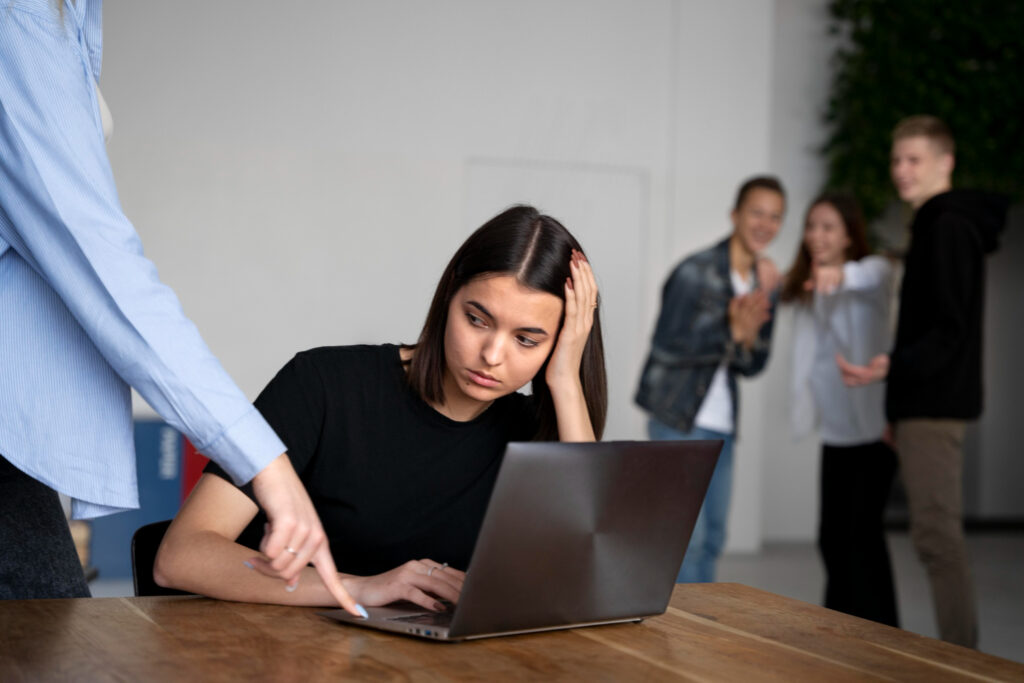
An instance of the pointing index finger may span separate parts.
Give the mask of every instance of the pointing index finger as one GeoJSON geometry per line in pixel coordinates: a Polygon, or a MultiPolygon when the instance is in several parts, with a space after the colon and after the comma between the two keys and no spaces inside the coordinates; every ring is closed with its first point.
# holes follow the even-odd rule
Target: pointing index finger
{"type": "Polygon", "coordinates": [[[331,555],[327,541],[325,540],[314,555],[312,562],[319,576],[328,590],[341,607],[355,616],[368,617],[365,609],[352,598],[342,584],[331,555]]]}

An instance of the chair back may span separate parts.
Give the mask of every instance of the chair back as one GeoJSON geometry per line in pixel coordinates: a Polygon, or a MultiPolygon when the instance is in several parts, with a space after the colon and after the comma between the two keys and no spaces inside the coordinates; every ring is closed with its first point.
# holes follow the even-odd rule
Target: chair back
{"type": "Polygon", "coordinates": [[[161,587],[154,581],[153,572],[156,554],[165,533],[172,520],[164,520],[144,525],[137,529],[132,538],[131,545],[131,557],[134,592],[135,596],[190,595],[188,593],[174,589],[161,587]]]}

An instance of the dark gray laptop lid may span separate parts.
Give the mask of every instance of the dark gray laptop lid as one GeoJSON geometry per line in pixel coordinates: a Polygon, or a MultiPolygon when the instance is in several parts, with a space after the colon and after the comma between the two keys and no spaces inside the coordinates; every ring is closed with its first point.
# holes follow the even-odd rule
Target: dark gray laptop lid
{"type": "Polygon", "coordinates": [[[449,637],[506,632],[654,615],[664,612],[723,442],[719,441],[675,441],[671,442],[531,443],[509,444],[472,558],[449,637]]]}

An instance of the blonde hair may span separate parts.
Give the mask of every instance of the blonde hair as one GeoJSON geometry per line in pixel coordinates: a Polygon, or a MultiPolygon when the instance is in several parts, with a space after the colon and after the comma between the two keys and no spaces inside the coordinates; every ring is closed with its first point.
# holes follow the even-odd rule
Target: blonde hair
{"type": "Polygon", "coordinates": [[[950,128],[939,118],[929,115],[915,115],[903,119],[895,127],[892,134],[893,142],[912,137],[925,137],[935,144],[942,153],[947,153],[951,155],[955,154],[955,142],[950,128]]]}

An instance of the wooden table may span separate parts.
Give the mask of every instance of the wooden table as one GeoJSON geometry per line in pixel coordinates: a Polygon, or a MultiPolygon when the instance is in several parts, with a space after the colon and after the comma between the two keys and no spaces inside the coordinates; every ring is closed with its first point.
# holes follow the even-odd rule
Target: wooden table
{"type": "Polygon", "coordinates": [[[0,681],[82,680],[87,681],[328,680],[583,680],[587,681],[708,680],[740,681],[767,680],[859,681],[870,680],[1024,680],[1023,665],[736,584],[694,584],[677,586],[668,613],[643,622],[453,644],[423,641],[334,623],[317,616],[314,609],[232,603],[189,597],[82,599],[0,602],[0,681]]]}

